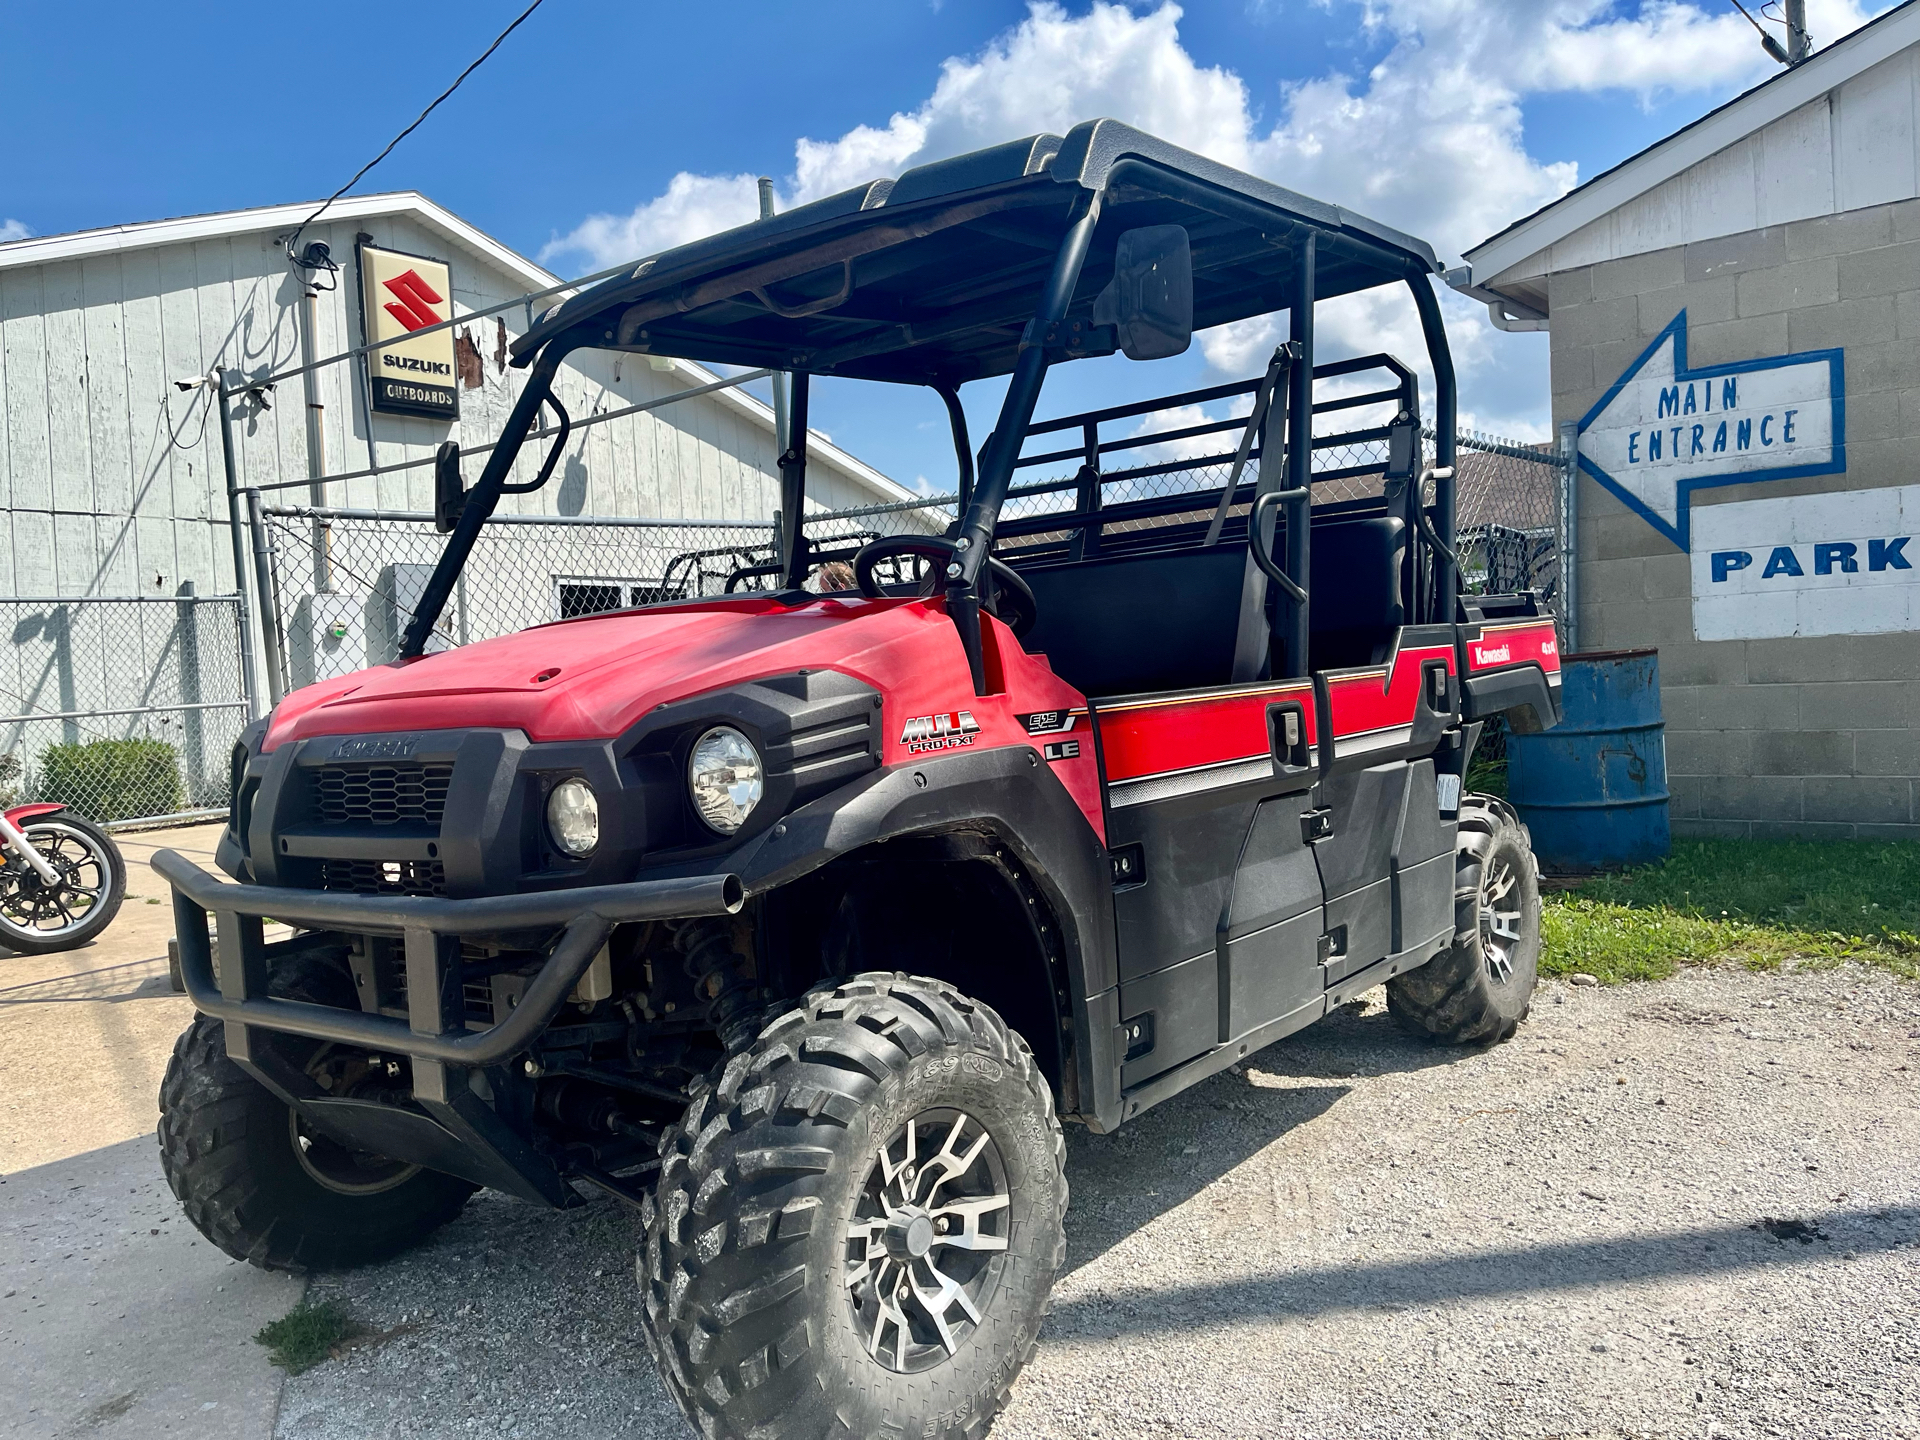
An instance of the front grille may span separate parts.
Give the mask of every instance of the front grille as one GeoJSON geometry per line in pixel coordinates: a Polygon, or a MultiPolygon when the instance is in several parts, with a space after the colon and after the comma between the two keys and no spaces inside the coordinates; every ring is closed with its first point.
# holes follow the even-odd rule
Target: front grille
{"type": "Polygon", "coordinates": [[[321,766],[315,776],[315,790],[321,822],[332,825],[352,824],[384,826],[407,822],[421,823],[438,830],[442,820],[453,767],[446,765],[403,765],[337,766],[321,766]]]}
{"type": "Polygon", "coordinates": [[[445,894],[445,870],[439,861],[328,859],[322,863],[322,888],[366,894],[392,894],[422,896],[436,896],[445,894]]]}

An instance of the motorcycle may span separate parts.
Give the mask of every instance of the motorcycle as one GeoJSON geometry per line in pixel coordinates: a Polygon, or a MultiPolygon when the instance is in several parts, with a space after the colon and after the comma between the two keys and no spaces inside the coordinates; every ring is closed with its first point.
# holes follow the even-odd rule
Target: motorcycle
{"type": "Polygon", "coordinates": [[[42,955],[79,947],[103,931],[118,912],[126,891],[125,862],[116,844],[106,832],[54,802],[16,805],[0,815],[0,946],[21,954],[42,955]]]}

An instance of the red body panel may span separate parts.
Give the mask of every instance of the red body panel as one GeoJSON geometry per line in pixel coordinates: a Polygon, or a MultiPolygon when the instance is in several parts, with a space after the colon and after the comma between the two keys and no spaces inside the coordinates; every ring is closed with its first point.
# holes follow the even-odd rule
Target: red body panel
{"type": "MultiPolygon", "coordinates": [[[[566,621],[310,686],[287,697],[275,711],[265,748],[312,736],[477,726],[519,729],[535,742],[609,738],[619,735],[653,708],[733,684],[806,669],[832,669],[873,686],[883,695],[884,763],[894,764],[937,750],[1018,744],[1039,751],[1017,714],[1084,709],[1085,697],[1054,675],[1043,659],[1027,656],[1005,626],[987,617],[1004,684],[1000,694],[975,697],[967,662],[942,600],[847,600],[824,598],[790,609],[758,596],[733,600],[597,615],[566,621]],[[907,722],[939,717],[949,721],[932,738],[909,739],[907,722]],[[974,728],[959,724],[963,711],[974,728]]],[[[1090,748],[1049,763],[1104,840],[1097,760],[1090,748]]]]}
{"type": "Polygon", "coordinates": [[[60,803],[39,802],[19,805],[8,809],[4,812],[6,820],[17,828],[32,819],[63,811],[70,807],[60,803]]]}
{"type": "Polygon", "coordinates": [[[1298,680],[1224,691],[1179,694],[1099,704],[1098,728],[1110,785],[1264,758],[1273,753],[1267,718],[1268,706],[1290,700],[1302,705],[1309,745],[1316,742],[1315,708],[1311,682],[1298,680]]]}
{"type": "MultiPolygon", "coordinates": [[[[790,609],[764,597],[742,597],[574,619],[313,685],[288,696],[275,711],[264,748],[312,736],[481,726],[518,729],[535,742],[617,737],[653,708],[745,681],[807,669],[832,669],[873,686],[883,695],[884,763],[969,747],[1026,746],[1054,770],[1104,842],[1101,781],[1094,747],[1067,743],[1090,715],[1086,699],[989,616],[989,671],[1000,675],[1000,693],[975,697],[963,650],[941,600],[816,600],[790,609]]],[[[1309,745],[1320,743],[1313,685],[1304,679],[1100,703],[1096,722],[1109,786],[1257,761],[1271,755],[1268,708],[1286,700],[1301,704],[1309,745]]],[[[1456,674],[1456,649],[1441,644],[1400,648],[1388,664],[1325,673],[1336,751],[1343,756],[1401,744],[1411,733],[1426,664],[1439,663],[1456,674]]],[[[1550,619],[1492,626],[1464,647],[1475,672],[1531,662],[1557,673],[1559,656],[1550,619]]]]}
{"type": "Polygon", "coordinates": [[[1336,739],[1336,755],[1346,755],[1399,743],[1413,725],[1420,692],[1422,670],[1430,663],[1443,662],[1449,674],[1456,672],[1454,647],[1450,644],[1400,648],[1387,665],[1326,672],[1332,726],[1336,739]]]}
{"type": "Polygon", "coordinates": [[[1528,663],[1536,663],[1548,674],[1558,674],[1560,666],[1556,631],[1552,619],[1530,619],[1523,621],[1485,626],[1479,638],[1465,642],[1468,671],[1476,674],[1528,663]]]}

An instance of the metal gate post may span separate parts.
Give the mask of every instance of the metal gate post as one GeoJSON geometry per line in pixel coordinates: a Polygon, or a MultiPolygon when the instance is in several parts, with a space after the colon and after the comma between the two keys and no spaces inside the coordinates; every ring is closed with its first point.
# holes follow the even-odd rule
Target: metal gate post
{"type": "Polygon", "coordinates": [[[224,372],[217,369],[212,373],[219,417],[223,460],[229,509],[229,524],[235,571],[236,620],[241,656],[241,677],[249,720],[258,719],[266,712],[261,700],[250,614],[246,599],[248,569],[241,496],[238,483],[229,393],[224,372]]]}
{"type": "Polygon", "coordinates": [[[1578,478],[1578,442],[1579,428],[1577,422],[1565,422],[1559,429],[1559,457],[1561,466],[1560,509],[1561,552],[1560,559],[1560,607],[1564,616],[1566,648],[1569,652],[1578,652],[1579,606],[1578,478]]]}
{"type": "Polygon", "coordinates": [[[263,512],[261,491],[251,487],[245,491],[249,530],[251,534],[254,560],[254,578],[259,600],[260,629],[266,665],[269,696],[275,705],[285,696],[287,685],[283,656],[282,634],[277,598],[277,570],[263,512]]]}

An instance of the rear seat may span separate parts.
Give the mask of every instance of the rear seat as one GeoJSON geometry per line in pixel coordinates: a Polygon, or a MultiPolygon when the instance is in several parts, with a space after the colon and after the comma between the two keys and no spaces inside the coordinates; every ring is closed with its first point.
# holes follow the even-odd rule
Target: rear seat
{"type": "MultiPolygon", "coordinates": [[[[1056,675],[1093,697],[1190,689],[1229,683],[1246,556],[1242,545],[1231,544],[1018,568],[1035,594],[1039,618],[1022,642],[1029,653],[1045,654],[1056,675]]],[[[1405,616],[1399,593],[1399,574],[1406,542],[1404,521],[1389,516],[1315,524],[1310,621],[1313,665],[1318,668],[1362,665],[1385,657],[1405,616]]]]}

